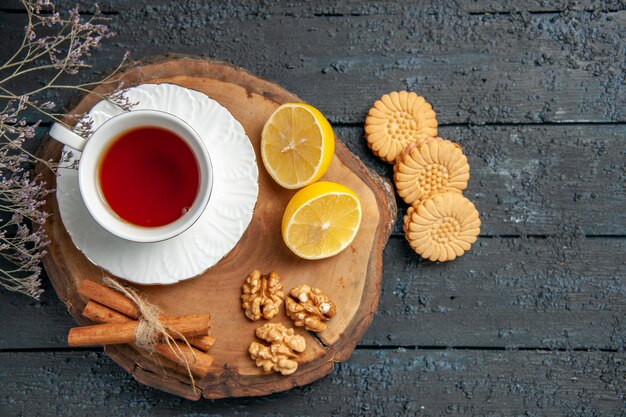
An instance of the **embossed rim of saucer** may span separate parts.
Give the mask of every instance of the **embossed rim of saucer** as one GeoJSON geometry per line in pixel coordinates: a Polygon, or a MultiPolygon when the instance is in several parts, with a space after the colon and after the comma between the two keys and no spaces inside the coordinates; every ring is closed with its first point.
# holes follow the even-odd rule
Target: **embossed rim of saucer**
{"type": "MultiPolygon", "coordinates": [[[[203,214],[193,226],[182,234],[162,242],[140,243],[127,241],[111,234],[101,227],[89,214],[78,189],[78,172],[74,169],[58,168],[56,193],[62,220],[74,244],[93,263],[114,275],[139,284],[171,284],[197,276],[215,265],[235,247],[250,223],[258,196],[258,169],[254,149],[242,126],[227,109],[203,93],[172,84],[145,84],[127,89],[126,94],[131,101],[139,103],[133,109],[155,109],[171,113],[183,119],[197,131],[203,140],[214,162],[215,181],[212,197],[203,214]]],[[[122,110],[104,100],[90,110],[94,129],[122,110]]],[[[68,165],[80,159],[80,153],[65,147],[64,152],[71,152],[68,165]]]]}

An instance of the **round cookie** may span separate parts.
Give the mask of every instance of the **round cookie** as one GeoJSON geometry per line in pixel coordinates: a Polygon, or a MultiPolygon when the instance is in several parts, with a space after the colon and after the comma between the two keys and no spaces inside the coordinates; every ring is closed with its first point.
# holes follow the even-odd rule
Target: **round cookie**
{"type": "Polygon", "coordinates": [[[405,215],[403,217],[403,225],[402,229],[405,235],[406,236],[408,232],[412,214],[416,211],[415,207],[411,205],[408,208],[405,215]]]}
{"type": "Polygon", "coordinates": [[[458,193],[445,193],[436,195],[422,203],[419,207],[407,212],[408,219],[405,219],[405,237],[414,251],[424,258],[434,261],[448,261],[464,254],[477,239],[481,224],[478,212],[472,202],[458,193]]]}
{"type": "MultiPolygon", "coordinates": [[[[440,142],[447,142],[453,144],[457,149],[462,150],[461,146],[455,142],[450,141],[437,136],[438,137],[426,137],[418,140],[414,142],[416,146],[420,146],[425,143],[440,142]]],[[[402,152],[398,157],[399,159],[402,155],[402,152]]]]}
{"type": "Polygon", "coordinates": [[[397,161],[394,167],[394,180],[398,194],[406,203],[416,205],[438,193],[449,192],[459,192],[465,189],[470,176],[468,161],[463,153],[454,143],[445,140],[437,141],[427,140],[419,146],[415,143],[408,145],[397,161]]]}
{"type": "Polygon", "coordinates": [[[437,137],[437,119],[431,105],[420,96],[412,92],[401,91],[388,93],[377,100],[369,111],[365,121],[365,133],[368,145],[375,155],[387,162],[394,163],[397,158],[408,144],[427,137],[437,137]]]}

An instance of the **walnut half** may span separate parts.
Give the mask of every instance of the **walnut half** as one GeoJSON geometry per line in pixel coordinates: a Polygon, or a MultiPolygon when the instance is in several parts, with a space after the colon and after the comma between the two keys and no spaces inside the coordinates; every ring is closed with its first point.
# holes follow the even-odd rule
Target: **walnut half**
{"type": "Polygon", "coordinates": [[[320,332],[326,329],[326,325],[323,322],[335,316],[336,312],[336,307],[334,303],[318,289],[305,284],[294,288],[290,292],[290,296],[285,301],[286,311],[288,315],[294,322],[295,326],[302,327],[310,331],[316,332],[320,332]]]}
{"type": "Polygon", "coordinates": [[[304,337],[295,334],[294,330],[286,327],[279,323],[267,323],[256,329],[256,336],[270,343],[269,347],[259,342],[253,342],[250,346],[248,350],[252,358],[258,367],[262,367],[265,372],[275,371],[285,375],[293,374],[297,370],[298,364],[294,359],[300,353],[306,349],[306,342],[304,337]]]}
{"type": "Polygon", "coordinates": [[[266,319],[270,319],[278,314],[279,308],[283,301],[284,295],[282,291],[283,287],[279,277],[275,272],[271,272],[268,277],[255,269],[247,278],[242,287],[242,306],[245,312],[246,317],[253,321],[257,321],[262,317],[266,319]]]}

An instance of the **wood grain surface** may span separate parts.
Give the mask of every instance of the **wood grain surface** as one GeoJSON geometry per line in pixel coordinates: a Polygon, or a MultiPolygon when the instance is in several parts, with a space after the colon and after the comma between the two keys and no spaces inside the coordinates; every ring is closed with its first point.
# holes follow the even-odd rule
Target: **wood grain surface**
{"type": "Polygon", "coordinates": [[[69,415],[88,415],[94,417],[108,417],[112,415],[131,415],[136,417],[205,416],[225,415],[258,416],[316,415],[323,416],[457,416],[478,415],[619,416],[623,407],[625,357],[613,353],[595,352],[430,350],[395,349],[381,351],[357,350],[349,362],[340,364],[332,375],[310,385],[267,397],[227,399],[213,402],[191,402],[147,388],[136,383],[100,352],[27,352],[15,357],[9,353],[0,353],[0,378],[7,381],[0,389],[11,394],[10,410],[29,410],[28,416],[69,415]],[[33,374],[39,375],[38,383],[33,383],[33,374]]]}
{"type": "MultiPolygon", "coordinates": [[[[369,105],[383,93],[406,87],[426,96],[437,112],[442,134],[462,143],[472,169],[468,192],[483,216],[482,237],[470,253],[453,263],[439,265],[418,260],[396,231],[385,250],[382,295],[375,319],[351,358],[327,377],[308,386],[269,396],[244,399],[190,402],[141,386],[98,350],[65,352],[63,339],[73,321],[46,281],[46,293],[40,302],[0,291],[0,315],[15,318],[0,323],[0,415],[210,416],[217,415],[396,415],[459,416],[510,415],[623,416],[625,394],[624,370],[626,327],[625,202],[623,161],[626,154],[625,58],[626,42],[620,29],[626,24],[626,6],[623,1],[572,0],[340,1],[301,2],[104,0],[99,2],[118,35],[93,56],[93,66],[77,78],[93,82],[116,65],[126,48],[137,59],[167,51],[215,57],[275,81],[322,110],[345,145],[369,167],[390,180],[390,168],[371,155],[364,142],[362,124],[369,105]]],[[[0,38],[2,58],[20,38],[25,19],[16,0],[0,2],[0,38]]],[[[70,98],[65,92],[53,92],[50,97],[64,104],[70,98]]],[[[30,77],[24,86],[39,86],[43,77],[30,77]]],[[[79,1],[86,11],[93,9],[90,1],[79,1]]],[[[63,8],[77,1],[61,0],[63,8]]],[[[405,205],[398,203],[400,217],[405,205]]]]}
{"type": "MultiPolygon", "coordinates": [[[[91,81],[117,65],[126,48],[140,52],[135,58],[168,52],[181,52],[217,58],[245,68],[266,79],[274,80],[306,101],[313,103],[334,122],[361,124],[370,105],[384,93],[403,88],[419,91],[433,103],[440,123],[467,123],[480,125],[487,123],[626,122],[626,95],[622,67],[624,52],[623,40],[618,34],[626,23],[625,13],[601,10],[619,8],[619,1],[599,5],[589,1],[584,4],[598,12],[570,10],[561,14],[556,7],[552,12],[495,14],[479,12],[480,2],[377,2],[326,2],[260,3],[252,1],[223,2],[177,1],[155,1],[99,2],[118,11],[107,16],[118,35],[95,59],[94,72],[81,72],[82,79],[91,81]]],[[[14,13],[1,17],[0,37],[14,44],[19,41],[24,23],[14,13]]],[[[64,102],[70,95],[55,91],[51,97],[64,102]]],[[[504,9],[516,10],[516,2],[508,2],[504,9]]],[[[34,77],[29,82],[35,86],[39,81],[34,77]]]]}
{"type": "MultiPolygon", "coordinates": [[[[214,359],[211,375],[195,381],[196,391],[185,369],[158,356],[149,356],[128,345],[105,347],[108,354],[144,384],[191,399],[265,395],[309,383],[332,371],[335,362],[347,359],[369,325],[378,303],[382,276],[382,251],[396,219],[396,208],[391,185],[365,167],[338,141],[332,163],[322,179],[341,183],[352,189],[361,201],[364,220],[353,243],[339,255],[315,263],[298,258],[282,242],[280,227],[284,208],[294,192],[278,186],[259,165],[259,196],[250,225],[235,248],[215,266],[193,279],[167,286],[139,286],[140,292],[169,316],[211,313],[211,334],[217,341],[210,351],[214,359]],[[241,285],[249,273],[256,269],[266,272],[276,271],[282,278],[286,291],[305,283],[321,289],[333,299],[337,306],[337,317],[329,322],[326,330],[315,335],[302,331],[308,346],[298,357],[298,370],[288,377],[265,373],[252,362],[246,349],[254,339],[254,330],[263,323],[249,321],[241,310],[241,285]]],[[[171,83],[201,91],[227,108],[243,126],[260,161],[261,130],[271,114],[282,102],[299,100],[296,96],[276,85],[260,79],[245,71],[219,62],[187,57],[155,57],[147,59],[120,76],[129,87],[139,83],[171,83]]],[[[108,273],[93,264],[77,250],[63,226],[55,195],[50,193],[46,208],[52,214],[44,227],[51,240],[48,253],[44,258],[44,266],[61,300],[71,305],[70,311],[80,324],[86,323],[81,314],[85,301],[75,290],[84,278],[97,279],[108,273]]],[[[50,141],[43,145],[42,160],[59,160],[61,144],[50,141]]],[[[86,112],[94,104],[95,96],[86,96],[71,112],[86,112]]],[[[41,166],[43,177],[53,186],[55,179],[49,170],[41,166]]],[[[294,326],[287,316],[281,314],[275,319],[290,327],[294,326]]]]}
{"type": "MultiPolygon", "coordinates": [[[[623,317],[626,306],[624,279],[626,241],[614,238],[504,238],[482,237],[470,253],[452,263],[438,264],[419,261],[402,237],[392,237],[383,253],[384,274],[381,300],[372,325],[361,342],[361,346],[380,347],[390,346],[475,347],[565,349],[598,349],[621,350],[626,344],[626,322],[623,317]]],[[[21,318],[3,323],[0,335],[0,350],[55,348],[65,348],[67,331],[74,323],[62,302],[58,300],[49,285],[41,302],[25,300],[5,292],[0,292],[0,316],[21,318]]]]}

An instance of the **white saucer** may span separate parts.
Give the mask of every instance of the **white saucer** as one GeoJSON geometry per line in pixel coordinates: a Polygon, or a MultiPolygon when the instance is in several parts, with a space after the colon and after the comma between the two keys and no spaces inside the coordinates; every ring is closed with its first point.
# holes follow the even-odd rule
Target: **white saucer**
{"type": "MultiPolygon", "coordinates": [[[[234,248],[251,221],[258,194],[258,170],[254,150],[242,126],[227,109],[202,93],[171,84],[144,84],[127,90],[126,94],[131,102],[139,103],[133,109],[154,109],[168,112],[182,118],[201,136],[211,157],[215,176],[211,198],[203,214],[192,227],[180,235],[165,241],[153,243],[138,243],[127,241],[107,232],[90,215],[80,195],[77,169],[59,168],[56,193],[62,220],[74,243],[93,263],[105,269],[114,275],[139,284],[170,284],[196,276],[214,265],[234,248]]],[[[90,111],[94,129],[122,110],[103,100],[90,111]]],[[[65,146],[64,152],[73,152],[73,159],[80,159],[80,153],[65,146]]]]}

